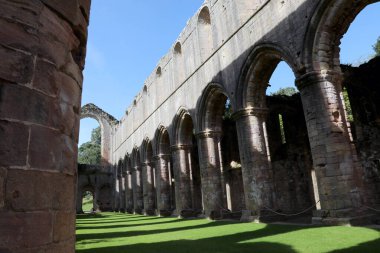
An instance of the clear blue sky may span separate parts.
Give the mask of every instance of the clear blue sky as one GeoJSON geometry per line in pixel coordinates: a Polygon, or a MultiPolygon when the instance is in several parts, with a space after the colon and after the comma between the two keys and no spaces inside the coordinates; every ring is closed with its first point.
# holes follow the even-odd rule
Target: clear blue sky
{"type": "MultiPolygon", "coordinates": [[[[145,80],[155,67],[160,58],[167,53],[186,24],[187,20],[194,15],[204,0],[93,0],[92,3],[86,63],[84,74],[82,105],[92,102],[119,119],[124,115],[125,110],[142,87],[145,80]]],[[[380,2],[367,7],[358,16],[343,39],[341,49],[341,62],[357,64],[368,59],[373,52],[372,47],[380,33],[378,28],[380,23],[380,2]]],[[[270,81],[272,86],[267,92],[273,92],[282,87],[294,85],[294,75],[286,64],[280,63],[270,81]]],[[[82,119],[81,124],[79,144],[89,140],[92,129],[99,125],[94,119],[82,119]]]]}

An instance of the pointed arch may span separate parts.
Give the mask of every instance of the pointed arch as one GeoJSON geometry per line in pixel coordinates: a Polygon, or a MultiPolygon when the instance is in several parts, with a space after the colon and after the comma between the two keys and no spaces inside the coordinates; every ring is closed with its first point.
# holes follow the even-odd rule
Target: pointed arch
{"type": "Polygon", "coordinates": [[[271,76],[281,60],[285,62],[290,66],[296,78],[299,77],[300,69],[295,59],[284,49],[274,44],[265,43],[255,46],[247,58],[242,68],[239,78],[239,82],[236,93],[237,95],[237,109],[241,109],[249,107],[264,108],[266,107],[265,93],[271,76]]]}
{"type": "Polygon", "coordinates": [[[222,85],[218,83],[210,83],[204,90],[200,99],[197,104],[197,112],[198,117],[197,122],[197,132],[213,130],[211,131],[222,131],[222,124],[223,114],[225,110],[225,105],[227,100],[229,99],[227,93],[222,85]]]}

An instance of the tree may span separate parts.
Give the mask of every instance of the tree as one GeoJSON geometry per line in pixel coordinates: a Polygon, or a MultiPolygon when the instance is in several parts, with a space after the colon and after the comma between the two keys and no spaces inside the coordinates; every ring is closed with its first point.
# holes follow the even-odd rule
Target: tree
{"type": "Polygon", "coordinates": [[[274,92],[270,94],[271,96],[276,95],[291,96],[299,92],[293,87],[284,87],[286,88],[281,88],[276,92],[274,92]]]}
{"type": "Polygon", "coordinates": [[[101,140],[100,127],[93,129],[91,133],[91,140],[88,142],[84,143],[79,147],[78,154],[78,163],[85,164],[100,164],[101,160],[101,140]]]}
{"type": "Polygon", "coordinates": [[[373,46],[373,48],[375,52],[375,56],[380,56],[380,36],[377,40],[377,41],[373,46]]]}

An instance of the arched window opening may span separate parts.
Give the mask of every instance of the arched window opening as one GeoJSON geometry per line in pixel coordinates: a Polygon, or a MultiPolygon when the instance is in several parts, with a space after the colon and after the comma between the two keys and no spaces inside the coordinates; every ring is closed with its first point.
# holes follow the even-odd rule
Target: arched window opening
{"type": "Polygon", "coordinates": [[[80,130],[78,146],[78,163],[85,164],[100,165],[102,160],[101,153],[101,129],[99,124],[96,120],[89,118],[85,118],[80,120],[80,130]]]}
{"type": "Polygon", "coordinates": [[[210,13],[208,7],[204,7],[199,14],[198,19],[198,35],[199,45],[201,60],[202,62],[206,60],[207,58],[211,53],[213,49],[213,39],[211,22],[211,18],[210,13]]]}
{"type": "MultiPolygon", "coordinates": [[[[351,140],[355,145],[359,159],[363,169],[363,187],[362,191],[366,198],[367,206],[380,206],[380,189],[378,185],[380,178],[378,171],[378,162],[380,159],[380,152],[379,148],[380,138],[380,101],[379,103],[380,90],[379,86],[380,80],[380,33],[378,25],[380,22],[380,3],[378,2],[365,6],[351,22],[345,34],[336,34],[335,36],[341,36],[339,51],[340,68],[343,76],[342,87],[340,97],[344,111],[347,123],[348,133],[351,140]]],[[[345,30],[338,27],[337,31],[345,30]]],[[[339,22],[338,26],[342,26],[339,22]]]]}
{"type": "Polygon", "coordinates": [[[90,191],[86,191],[83,193],[82,204],[82,209],[84,213],[90,213],[94,211],[94,196],[92,192],[90,191]]]}

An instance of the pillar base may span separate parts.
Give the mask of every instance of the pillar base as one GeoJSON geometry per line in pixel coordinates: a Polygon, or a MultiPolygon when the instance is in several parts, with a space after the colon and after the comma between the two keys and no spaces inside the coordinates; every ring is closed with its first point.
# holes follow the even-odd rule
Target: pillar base
{"type": "Polygon", "coordinates": [[[145,216],[152,216],[156,215],[156,211],[153,209],[146,209],[148,210],[144,210],[143,213],[145,216]]]}
{"type": "Polygon", "coordinates": [[[168,210],[159,210],[158,213],[159,216],[162,217],[168,217],[172,215],[172,211],[168,210]]]}
{"type": "Polygon", "coordinates": [[[286,221],[287,219],[287,217],[280,215],[275,214],[272,212],[265,210],[255,211],[247,210],[243,210],[242,213],[240,220],[242,222],[254,222],[258,223],[261,222],[266,223],[282,221],[286,221]]]}
{"type": "Polygon", "coordinates": [[[138,215],[142,215],[143,213],[144,212],[140,209],[137,209],[133,211],[133,214],[138,215]]]}
{"type": "Polygon", "coordinates": [[[185,218],[196,217],[198,213],[192,209],[188,209],[184,210],[180,210],[179,213],[179,218],[185,218]]]}
{"type": "Polygon", "coordinates": [[[343,210],[316,210],[313,212],[312,223],[316,225],[338,226],[352,226],[363,225],[376,224],[380,219],[379,215],[375,214],[365,213],[355,213],[350,209],[345,209],[343,210]]]}

